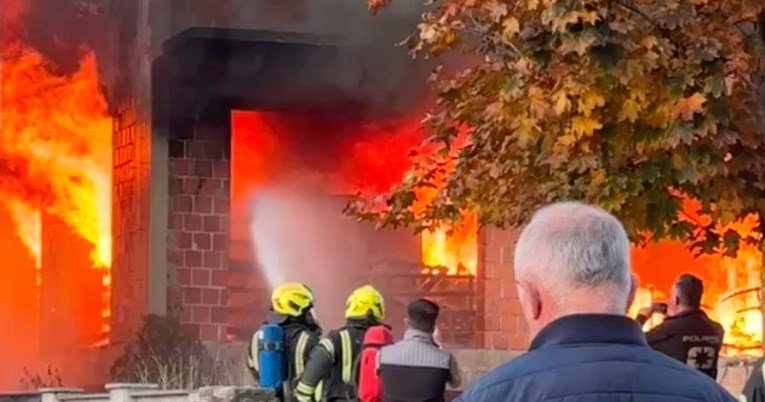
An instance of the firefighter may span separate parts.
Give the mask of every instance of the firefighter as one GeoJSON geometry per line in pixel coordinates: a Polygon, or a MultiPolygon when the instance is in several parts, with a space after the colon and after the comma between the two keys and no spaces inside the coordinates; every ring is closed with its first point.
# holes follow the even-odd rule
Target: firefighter
{"type": "MultiPolygon", "coordinates": [[[[285,382],[284,395],[278,395],[282,398],[287,399],[304,370],[306,361],[311,351],[318,343],[321,333],[321,328],[315,318],[314,313],[314,294],[306,284],[290,282],[281,285],[274,289],[272,293],[270,310],[265,324],[276,324],[283,328],[284,334],[285,356],[284,361],[287,367],[281,368],[286,375],[285,382]]],[[[260,379],[259,354],[259,342],[261,330],[259,329],[252,337],[249,343],[247,365],[256,381],[260,379]]]]}
{"type": "Polygon", "coordinates": [[[362,348],[362,343],[366,330],[373,326],[382,324],[385,313],[384,301],[382,295],[372,286],[367,285],[359,288],[352,292],[347,301],[345,313],[346,325],[339,329],[329,332],[312,351],[305,370],[296,387],[294,395],[299,402],[309,402],[321,400],[322,395],[327,402],[346,401],[352,401],[356,398],[355,393],[356,385],[352,380],[353,365],[362,348]]]}

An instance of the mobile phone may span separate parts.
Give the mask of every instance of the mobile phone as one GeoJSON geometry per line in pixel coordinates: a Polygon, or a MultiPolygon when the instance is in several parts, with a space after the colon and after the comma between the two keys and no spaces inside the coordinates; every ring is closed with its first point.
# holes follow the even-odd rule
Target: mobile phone
{"type": "Polygon", "coordinates": [[[653,312],[659,313],[661,314],[666,315],[668,310],[668,306],[667,303],[653,303],[651,308],[653,312]]]}

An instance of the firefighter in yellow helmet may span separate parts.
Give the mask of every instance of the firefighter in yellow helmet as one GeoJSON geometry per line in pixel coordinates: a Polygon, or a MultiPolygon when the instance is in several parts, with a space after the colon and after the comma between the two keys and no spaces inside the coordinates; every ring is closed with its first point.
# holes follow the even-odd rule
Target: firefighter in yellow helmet
{"type": "Polygon", "coordinates": [[[385,314],[384,298],[373,286],[366,285],[357,289],[348,298],[345,312],[346,324],[340,329],[331,331],[319,343],[311,353],[305,370],[293,392],[294,397],[300,402],[318,401],[323,396],[327,402],[355,400],[355,386],[352,382],[353,363],[361,352],[363,338],[366,330],[372,326],[382,324],[385,314]]]}
{"type": "MultiPolygon", "coordinates": [[[[314,315],[314,295],[309,287],[302,283],[290,282],[281,285],[274,289],[272,293],[270,310],[265,324],[275,324],[281,326],[284,332],[285,360],[284,374],[286,374],[285,379],[284,395],[278,395],[286,401],[304,370],[307,359],[311,351],[318,343],[321,333],[321,329],[314,315]]],[[[248,350],[248,368],[258,382],[259,377],[260,328],[251,338],[248,350]]]]}

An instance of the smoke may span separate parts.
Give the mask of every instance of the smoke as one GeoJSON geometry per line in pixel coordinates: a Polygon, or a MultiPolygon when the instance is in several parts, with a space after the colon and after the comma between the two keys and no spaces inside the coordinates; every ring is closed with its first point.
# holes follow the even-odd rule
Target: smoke
{"type": "Polygon", "coordinates": [[[368,240],[360,225],[340,213],[344,199],[327,195],[326,191],[313,187],[302,174],[298,180],[279,180],[284,183],[303,183],[274,185],[258,190],[253,199],[251,231],[253,246],[263,274],[271,288],[287,281],[305,282],[314,292],[317,299],[317,316],[325,327],[335,327],[341,324],[343,318],[341,314],[345,299],[352,289],[360,284],[355,274],[364,271],[362,265],[366,263],[366,251],[368,240]]]}

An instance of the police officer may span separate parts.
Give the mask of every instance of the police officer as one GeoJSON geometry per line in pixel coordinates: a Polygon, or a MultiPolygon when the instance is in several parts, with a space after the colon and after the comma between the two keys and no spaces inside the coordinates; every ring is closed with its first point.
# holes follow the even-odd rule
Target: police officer
{"type": "Polygon", "coordinates": [[[363,338],[366,330],[372,326],[381,324],[384,318],[385,310],[383,297],[376,289],[368,285],[356,289],[348,298],[345,311],[346,325],[339,329],[329,332],[312,351],[306,368],[296,387],[294,395],[299,402],[319,401],[323,395],[327,402],[356,400],[355,389],[357,385],[352,382],[353,365],[361,351],[363,338]]]}
{"type": "MultiPolygon", "coordinates": [[[[715,379],[718,371],[718,360],[724,336],[724,330],[721,325],[709,318],[701,308],[701,301],[703,293],[703,282],[698,278],[689,274],[684,274],[679,277],[673,287],[672,294],[668,308],[669,314],[664,322],[646,333],[647,342],[652,348],[678,360],[694,368],[715,379]]],[[[637,320],[642,326],[656,310],[656,306],[640,309],[637,320]]]]}
{"type": "MultiPolygon", "coordinates": [[[[321,329],[314,316],[314,296],[309,287],[301,283],[290,282],[273,289],[270,309],[267,319],[267,323],[276,324],[282,327],[284,332],[286,372],[287,373],[285,395],[289,396],[298,379],[305,369],[305,363],[311,351],[318,343],[321,333],[321,329]]],[[[248,367],[257,381],[259,380],[259,337],[260,329],[251,338],[248,351],[248,367]]]]}

